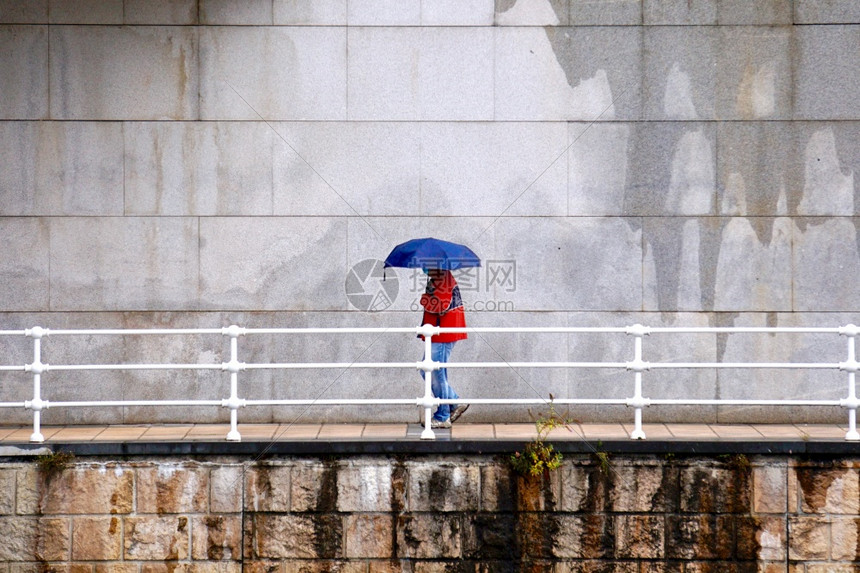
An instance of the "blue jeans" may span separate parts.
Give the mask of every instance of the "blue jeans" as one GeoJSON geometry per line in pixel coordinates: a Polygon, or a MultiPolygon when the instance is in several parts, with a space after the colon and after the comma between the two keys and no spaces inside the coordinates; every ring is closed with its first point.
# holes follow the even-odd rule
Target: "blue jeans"
{"type": "MultiPolygon", "coordinates": [[[[446,367],[433,371],[432,375],[431,388],[434,397],[442,399],[459,399],[458,395],[448,383],[446,367]]],[[[447,363],[455,343],[454,342],[442,343],[434,343],[431,343],[431,359],[436,362],[447,363]]],[[[456,405],[446,404],[440,404],[433,417],[434,420],[441,421],[447,420],[450,416],[451,412],[456,408],[456,405]]],[[[421,372],[422,378],[425,373],[421,372]]]]}

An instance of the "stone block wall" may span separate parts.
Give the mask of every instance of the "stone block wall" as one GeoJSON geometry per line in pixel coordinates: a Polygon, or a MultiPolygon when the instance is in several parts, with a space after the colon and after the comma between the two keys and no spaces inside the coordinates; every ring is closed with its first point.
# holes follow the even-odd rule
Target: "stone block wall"
{"type": "Polygon", "coordinates": [[[5,460],[0,468],[0,572],[38,571],[155,573],[166,571],[245,571],[442,572],[536,571],[556,573],[580,571],[657,572],[747,571],[805,573],[855,571],[860,554],[860,461],[853,458],[803,460],[786,456],[719,456],[713,458],[610,454],[608,459],[570,454],[557,472],[530,480],[514,475],[504,458],[454,455],[389,457],[369,455],[327,459],[300,457],[250,461],[223,458],[201,459],[73,460],[66,468],[47,470],[29,460],[5,460]]]}
{"type": "MultiPolygon", "coordinates": [[[[0,0],[0,238],[0,329],[185,326],[412,326],[420,319],[413,308],[421,287],[408,272],[390,273],[400,288],[392,304],[378,313],[352,303],[345,284],[351,268],[365,260],[384,258],[393,246],[415,236],[433,235],[470,244],[486,263],[463,292],[471,325],[598,325],[837,326],[860,321],[857,171],[860,167],[860,10],[852,0],[318,0],[29,0],[0,0]]],[[[734,375],[704,372],[650,373],[644,393],[654,398],[683,392],[693,398],[845,398],[844,379],[823,373],[734,375]]],[[[470,371],[456,376],[459,394],[486,397],[631,395],[631,377],[577,372],[526,373],[470,371]]],[[[585,337],[475,336],[458,346],[453,360],[632,360],[632,344],[585,337]]],[[[422,351],[412,340],[383,337],[372,342],[311,342],[280,339],[243,348],[243,359],[351,361],[372,354],[417,361],[422,351]]],[[[730,361],[799,359],[820,349],[816,336],[771,344],[713,337],[646,345],[646,360],[662,356],[730,361]]],[[[127,408],[114,411],[45,411],[45,423],[225,420],[227,412],[197,410],[182,414],[127,408]]],[[[391,376],[355,371],[344,377],[343,398],[420,394],[414,373],[391,376]]],[[[171,393],[170,382],[130,374],[77,378],[81,393],[131,396],[124,389],[138,388],[142,399],[171,393]]],[[[653,420],[749,421],[746,409],[702,407],[650,409],[653,420]]],[[[270,397],[306,383],[304,376],[259,374],[243,382],[245,396],[270,397]]],[[[367,409],[309,411],[316,420],[402,421],[399,411],[367,409]]],[[[148,361],[166,361],[175,355],[223,359],[221,345],[202,348],[185,341],[153,349],[148,361]]],[[[71,362],[109,362],[123,350],[87,342],[67,354],[71,362]]],[[[202,399],[226,398],[204,375],[183,377],[182,395],[202,399]]],[[[16,399],[25,376],[0,372],[0,401],[16,399]]],[[[487,407],[469,414],[477,419],[528,419],[525,412],[487,407]]],[[[0,364],[25,364],[28,352],[0,339],[0,364]]],[[[45,399],[64,399],[69,378],[45,375],[45,399]]],[[[757,421],[796,421],[798,412],[772,409],[756,414],[757,421]]],[[[246,412],[247,421],[282,421],[284,412],[266,408],[246,412]]],[[[804,421],[831,421],[840,413],[820,408],[799,413],[804,421]]],[[[45,348],[54,364],[67,343],[51,341],[45,348]]],[[[624,411],[601,410],[601,419],[626,419],[624,411]]],[[[373,295],[381,286],[373,279],[360,287],[373,295]]],[[[26,421],[24,411],[10,414],[12,422],[26,421]]]]}

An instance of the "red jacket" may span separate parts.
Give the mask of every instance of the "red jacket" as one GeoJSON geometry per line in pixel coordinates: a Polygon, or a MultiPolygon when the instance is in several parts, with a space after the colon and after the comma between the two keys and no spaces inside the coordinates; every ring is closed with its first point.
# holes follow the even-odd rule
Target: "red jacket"
{"type": "MultiPolygon", "coordinates": [[[[450,271],[446,271],[440,280],[428,280],[426,289],[420,300],[421,304],[424,309],[422,324],[428,324],[445,328],[466,327],[464,310],[462,301],[457,283],[450,271]]],[[[432,337],[432,342],[453,342],[467,338],[467,333],[443,333],[432,337]]]]}

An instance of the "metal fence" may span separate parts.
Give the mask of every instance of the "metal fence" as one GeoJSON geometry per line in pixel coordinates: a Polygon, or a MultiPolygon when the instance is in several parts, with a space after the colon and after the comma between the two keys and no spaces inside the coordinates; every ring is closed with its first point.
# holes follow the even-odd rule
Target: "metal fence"
{"type": "Polygon", "coordinates": [[[260,406],[325,406],[392,405],[417,406],[423,409],[424,428],[420,438],[434,440],[435,434],[431,428],[432,409],[443,403],[513,405],[545,404],[547,399],[462,397],[455,400],[443,400],[434,397],[431,388],[433,371],[442,368],[514,368],[610,369],[632,372],[632,397],[602,398],[553,398],[552,403],[560,405],[622,405],[634,409],[634,425],[631,439],[646,439],[642,424],[643,408],[656,405],[773,406],[837,406],[848,410],[848,429],[845,440],[860,441],[856,425],[857,397],[855,380],[858,364],[855,358],[855,341],[860,329],[852,324],[836,328],[719,327],[649,327],[637,324],[625,327],[501,327],[441,328],[432,326],[379,328],[243,328],[235,325],[216,329],[109,329],[57,330],[35,327],[24,330],[0,330],[0,336],[32,338],[33,359],[31,363],[14,365],[0,364],[0,372],[29,372],[33,379],[32,399],[21,401],[0,401],[0,408],[26,408],[33,412],[32,443],[45,441],[40,429],[42,411],[49,408],[152,406],[223,407],[230,411],[230,428],[225,440],[240,441],[238,414],[241,408],[260,406]],[[800,399],[651,399],[643,395],[642,376],[644,372],[663,369],[818,370],[842,371],[847,374],[846,398],[824,400],[800,399]],[[444,364],[431,360],[432,337],[444,332],[471,333],[552,333],[581,334],[616,333],[632,338],[632,360],[624,362],[527,361],[523,362],[450,362],[444,364]],[[645,336],[656,333],[771,334],[831,334],[840,345],[846,342],[844,362],[648,362],[643,359],[642,341],[645,336]],[[42,376],[52,371],[120,371],[143,370],[214,370],[230,373],[230,396],[205,400],[115,400],[51,401],[43,398],[42,376]],[[423,395],[413,399],[246,399],[241,397],[239,379],[240,373],[252,370],[321,369],[417,369],[425,374],[423,395]],[[149,335],[174,336],[199,335],[218,335],[229,338],[231,360],[221,363],[72,364],[52,365],[42,362],[42,340],[46,336],[122,336],[149,335]],[[334,362],[245,363],[240,360],[238,338],[259,334],[293,336],[316,334],[336,336],[352,334],[403,334],[424,336],[424,359],[419,362],[334,362]]]}

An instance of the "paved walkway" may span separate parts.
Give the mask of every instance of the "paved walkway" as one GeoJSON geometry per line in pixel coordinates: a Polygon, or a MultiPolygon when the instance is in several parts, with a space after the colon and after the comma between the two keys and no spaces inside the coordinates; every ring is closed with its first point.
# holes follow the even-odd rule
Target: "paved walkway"
{"type": "MultiPolygon", "coordinates": [[[[846,425],[756,424],[643,424],[648,442],[845,442],[846,425]]],[[[147,425],[50,426],[40,428],[47,443],[105,443],[220,442],[225,440],[229,424],[153,424],[147,425]]],[[[419,440],[423,427],[417,424],[355,424],[239,424],[242,441],[259,442],[406,442],[419,440]]],[[[534,424],[502,424],[458,423],[450,430],[434,430],[438,439],[449,441],[491,442],[495,441],[512,442],[532,440],[536,435],[534,424]]],[[[570,424],[569,429],[555,429],[547,439],[555,442],[576,441],[628,441],[634,425],[625,423],[593,424],[570,424]]],[[[0,425],[0,444],[28,444],[33,427],[0,425]]]]}

